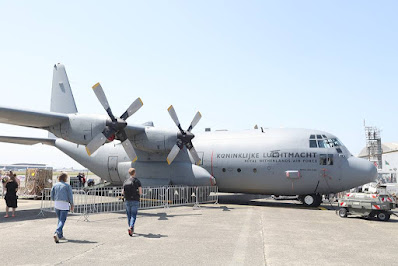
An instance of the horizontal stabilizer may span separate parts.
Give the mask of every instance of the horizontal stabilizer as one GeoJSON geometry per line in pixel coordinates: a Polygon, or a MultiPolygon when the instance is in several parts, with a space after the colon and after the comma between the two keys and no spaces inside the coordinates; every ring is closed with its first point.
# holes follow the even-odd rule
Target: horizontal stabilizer
{"type": "Polygon", "coordinates": [[[12,143],[17,144],[32,145],[40,143],[52,146],[56,145],[55,144],[55,140],[57,139],[41,138],[36,138],[20,137],[4,136],[0,136],[0,142],[12,143]]]}
{"type": "Polygon", "coordinates": [[[31,127],[38,128],[46,128],[54,125],[59,124],[69,119],[68,115],[59,113],[34,111],[28,110],[3,107],[0,107],[0,123],[12,124],[15,125],[31,127]]]}

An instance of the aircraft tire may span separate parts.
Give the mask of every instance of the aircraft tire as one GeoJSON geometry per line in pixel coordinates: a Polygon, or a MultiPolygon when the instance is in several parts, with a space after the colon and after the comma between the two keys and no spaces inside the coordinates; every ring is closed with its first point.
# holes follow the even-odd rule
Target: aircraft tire
{"type": "Polygon", "coordinates": [[[382,211],[382,212],[377,213],[377,219],[380,221],[388,221],[390,218],[390,214],[386,212],[382,211]]]}
{"type": "Polygon", "coordinates": [[[308,194],[301,197],[302,199],[303,205],[307,207],[316,207],[320,206],[321,200],[321,196],[318,194],[308,194]]]}
{"type": "Polygon", "coordinates": [[[342,218],[346,218],[348,216],[348,212],[346,208],[340,208],[339,211],[339,216],[342,218]]]}

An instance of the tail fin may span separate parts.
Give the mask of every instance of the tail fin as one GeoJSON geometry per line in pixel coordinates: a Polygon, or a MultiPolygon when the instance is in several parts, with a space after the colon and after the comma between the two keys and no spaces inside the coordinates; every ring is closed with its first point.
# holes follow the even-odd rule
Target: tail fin
{"type": "Polygon", "coordinates": [[[50,112],[66,113],[77,113],[77,109],[73,95],[71,89],[64,65],[59,63],[54,66],[53,75],[52,90],[50,112]]]}

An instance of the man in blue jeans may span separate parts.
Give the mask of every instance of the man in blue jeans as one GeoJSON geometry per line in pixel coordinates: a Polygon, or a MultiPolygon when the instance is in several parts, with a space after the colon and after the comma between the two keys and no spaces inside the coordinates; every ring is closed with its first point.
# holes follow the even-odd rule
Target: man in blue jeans
{"type": "Polygon", "coordinates": [[[129,228],[128,229],[128,234],[133,237],[134,230],[134,226],[136,219],[137,214],[140,203],[140,197],[142,194],[142,188],[141,183],[135,176],[136,172],[134,168],[130,168],[128,172],[129,172],[130,178],[125,181],[123,185],[123,193],[125,200],[125,205],[129,228]]]}
{"type": "Polygon", "coordinates": [[[68,176],[64,171],[58,178],[59,182],[58,182],[52,187],[51,194],[51,198],[54,202],[55,211],[58,218],[58,225],[53,237],[55,242],[59,244],[59,240],[65,240],[63,233],[63,229],[69,210],[73,211],[74,210],[72,189],[70,185],[66,183],[68,176]]]}

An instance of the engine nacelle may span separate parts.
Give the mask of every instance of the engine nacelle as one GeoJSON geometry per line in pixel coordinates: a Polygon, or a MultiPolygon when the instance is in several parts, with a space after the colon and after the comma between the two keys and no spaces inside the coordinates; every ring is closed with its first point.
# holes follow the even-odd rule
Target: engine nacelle
{"type": "Polygon", "coordinates": [[[187,162],[175,162],[168,166],[166,162],[140,162],[132,163],[128,162],[118,163],[119,176],[124,180],[128,178],[128,168],[133,167],[137,169],[136,175],[142,182],[143,186],[154,186],[169,185],[202,186],[212,186],[216,184],[216,180],[208,171],[201,167],[187,162]]]}
{"type": "Polygon", "coordinates": [[[129,139],[132,139],[134,144],[138,149],[149,152],[155,152],[160,153],[169,152],[172,147],[176,144],[177,138],[177,132],[172,130],[166,129],[162,129],[151,127],[145,127],[145,133],[139,134],[129,139]]]}
{"type": "Polygon", "coordinates": [[[49,131],[58,137],[75,143],[80,144],[86,145],[98,134],[103,131],[106,125],[107,117],[105,116],[94,115],[78,114],[69,114],[69,120],[57,125],[50,127],[49,131]]]}

